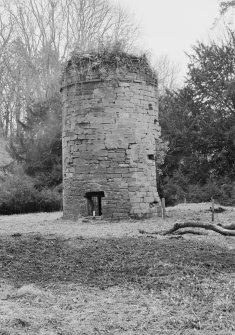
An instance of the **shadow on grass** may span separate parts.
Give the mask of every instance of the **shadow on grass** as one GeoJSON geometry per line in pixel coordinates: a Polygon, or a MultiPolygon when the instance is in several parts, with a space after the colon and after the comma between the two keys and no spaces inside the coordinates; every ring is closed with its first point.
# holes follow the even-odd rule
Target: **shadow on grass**
{"type": "Polygon", "coordinates": [[[75,239],[69,242],[58,239],[48,239],[39,235],[23,238],[10,238],[0,240],[0,261],[2,265],[1,276],[22,284],[31,283],[70,282],[102,288],[118,285],[136,284],[146,289],[162,290],[174,284],[176,276],[179,280],[187,280],[190,284],[196,277],[197,281],[210,275],[215,276],[222,272],[235,272],[235,251],[227,250],[207,244],[183,240],[159,240],[152,238],[89,239],[75,239]]]}

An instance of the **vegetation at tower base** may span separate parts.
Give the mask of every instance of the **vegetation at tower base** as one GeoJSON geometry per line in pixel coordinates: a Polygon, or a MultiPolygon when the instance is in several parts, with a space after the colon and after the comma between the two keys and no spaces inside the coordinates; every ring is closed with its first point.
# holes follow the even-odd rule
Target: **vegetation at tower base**
{"type": "Polygon", "coordinates": [[[163,168],[163,175],[161,181],[162,192],[167,199],[168,204],[173,204],[178,201],[182,201],[185,196],[187,200],[192,202],[209,201],[212,196],[223,204],[235,204],[235,97],[234,83],[235,63],[235,37],[233,32],[229,31],[223,42],[199,43],[193,47],[193,51],[189,58],[187,81],[185,87],[175,92],[167,92],[160,100],[160,120],[163,137],[169,141],[169,148],[163,168]]]}
{"type": "Polygon", "coordinates": [[[65,217],[89,216],[93,213],[109,218],[116,219],[131,217],[147,217],[157,212],[159,201],[156,185],[156,170],[155,166],[156,142],[160,135],[160,129],[158,123],[157,79],[149,66],[145,56],[138,57],[114,50],[114,52],[103,51],[102,53],[82,55],[74,55],[65,69],[62,79],[61,89],[63,102],[63,148],[64,182],[64,199],[63,208],[65,217]]]}

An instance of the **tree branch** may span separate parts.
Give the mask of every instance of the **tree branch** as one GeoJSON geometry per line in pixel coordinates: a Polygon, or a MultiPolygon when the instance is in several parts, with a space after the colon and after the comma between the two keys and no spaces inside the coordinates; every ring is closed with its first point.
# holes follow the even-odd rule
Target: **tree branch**
{"type": "Polygon", "coordinates": [[[227,236],[235,236],[235,231],[231,231],[231,227],[230,229],[226,229],[220,226],[211,224],[209,222],[208,224],[195,222],[191,221],[192,222],[188,221],[190,222],[185,222],[181,223],[179,222],[175,223],[173,227],[171,229],[163,231],[157,232],[152,232],[152,233],[144,231],[145,230],[139,230],[140,233],[145,234],[150,234],[167,235],[173,234],[180,229],[189,228],[201,228],[207,230],[211,230],[216,232],[222,235],[227,236]]]}
{"type": "Polygon", "coordinates": [[[224,229],[231,230],[235,230],[235,223],[230,223],[232,224],[226,225],[218,224],[218,226],[222,227],[224,229]]]}

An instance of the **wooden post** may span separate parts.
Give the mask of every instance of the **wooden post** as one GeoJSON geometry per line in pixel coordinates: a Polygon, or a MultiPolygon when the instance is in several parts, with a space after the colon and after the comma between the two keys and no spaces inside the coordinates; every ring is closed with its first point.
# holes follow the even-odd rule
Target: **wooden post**
{"type": "Polygon", "coordinates": [[[165,203],[165,198],[162,198],[161,202],[162,206],[162,217],[165,221],[166,216],[165,203]]]}
{"type": "Polygon", "coordinates": [[[212,222],[214,222],[214,200],[215,199],[211,198],[212,204],[211,208],[212,214],[212,222]]]}

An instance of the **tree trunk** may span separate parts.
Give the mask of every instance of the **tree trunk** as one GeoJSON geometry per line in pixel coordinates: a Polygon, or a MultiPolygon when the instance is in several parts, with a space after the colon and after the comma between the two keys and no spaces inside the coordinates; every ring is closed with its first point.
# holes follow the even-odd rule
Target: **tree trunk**
{"type": "MultiPolygon", "coordinates": [[[[191,221],[187,222],[183,222],[181,223],[179,222],[174,224],[174,225],[171,229],[163,231],[157,232],[147,232],[143,230],[139,230],[140,233],[145,234],[153,234],[164,235],[168,235],[172,234],[181,229],[188,228],[201,228],[207,230],[211,230],[225,236],[235,236],[235,231],[231,230],[231,228],[224,228],[224,227],[208,223],[200,223],[191,221]]],[[[183,230],[180,234],[192,233],[192,229],[190,231],[183,233],[184,232],[183,230]]],[[[196,231],[195,232],[194,234],[200,233],[196,231]]],[[[228,226],[231,227],[232,225],[228,226]]]]}

